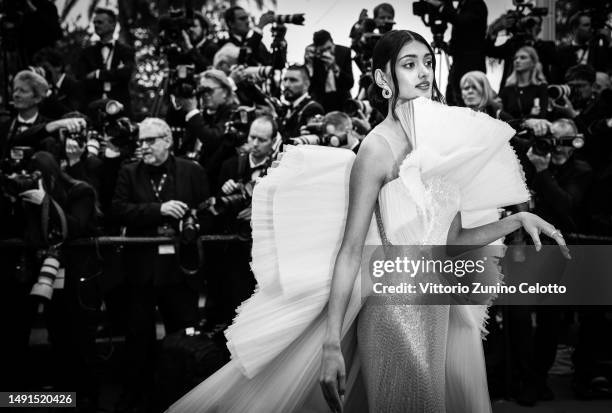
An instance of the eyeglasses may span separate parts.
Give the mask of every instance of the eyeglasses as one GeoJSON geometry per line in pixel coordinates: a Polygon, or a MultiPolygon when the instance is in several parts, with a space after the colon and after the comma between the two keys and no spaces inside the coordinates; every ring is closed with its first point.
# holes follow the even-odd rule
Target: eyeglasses
{"type": "Polygon", "coordinates": [[[139,138],[138,143],[139,146],[144,146],[144,145],[148,146],[152,146],[156,141],[158,139],[162,139],[165,137],[161,137],[157,136],[159,137],[153,137],[139,138]]]}
{"type": "Polygon", "coordinates": [[[222,87],[202,87],[198,89],[198,93],[202,95],[209,95],[215,92],[213,91],[217,89],[222,89],[222,87]]]}

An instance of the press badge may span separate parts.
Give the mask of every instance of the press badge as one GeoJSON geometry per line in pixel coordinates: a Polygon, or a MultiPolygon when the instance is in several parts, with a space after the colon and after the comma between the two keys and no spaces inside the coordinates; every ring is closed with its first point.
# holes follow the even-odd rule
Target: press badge
{"type": "Polygon", "coordinates": [[[166,244],[162,245],[159,245],[158,248],[158,254],[161,255],[171,255],[175,254],[175,249],[174,245],[170,244],[166,244]]]}

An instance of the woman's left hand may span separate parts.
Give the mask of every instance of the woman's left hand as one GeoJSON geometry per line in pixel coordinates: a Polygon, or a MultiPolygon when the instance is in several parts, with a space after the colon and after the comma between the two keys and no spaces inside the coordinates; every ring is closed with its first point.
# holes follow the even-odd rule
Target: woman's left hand
{"type": "Polygon", "coordinates": [[[23,201],[31,203],[37,205],[42,205],[46,193],[42,185],[42,180],[39,179],[38,184],[38,189],[33,189],[25,191],[19,194],[23,201]]]}
{"type": "Polygon", "coordinates": [[[536,249],[536,251],[540,251],[542,244],[540,238],[540,234],[543,234],[555,240],[560,247],[562,253],[567,259],[571,259],[571,255],[561,232],[552,225],[538,216],[527,212],[520,212],[522,213],[515,214],[522,226],[532,239],[536,249]]]}

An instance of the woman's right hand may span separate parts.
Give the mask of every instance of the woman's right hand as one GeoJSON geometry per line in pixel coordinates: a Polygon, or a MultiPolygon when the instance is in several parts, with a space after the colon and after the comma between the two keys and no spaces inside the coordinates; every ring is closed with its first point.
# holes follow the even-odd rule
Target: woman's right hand
{"type": "Polygon", "coordinates": [[[320,384],[326,401],[332,412],[343,412],[343,402],[346,389],[346,375],[344,359],[341,352],[340,344],[337,342],[327,342],[323,344],[322,361],[320,377],[320,384]]]}

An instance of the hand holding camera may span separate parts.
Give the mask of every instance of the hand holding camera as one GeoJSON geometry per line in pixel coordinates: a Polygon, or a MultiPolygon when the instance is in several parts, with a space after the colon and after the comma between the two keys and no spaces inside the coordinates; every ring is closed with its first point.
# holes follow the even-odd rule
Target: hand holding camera
{"type": "Polygon", "coordinates": [[[70,133],[77,133],[84,129],[87,125],[85,119],[81,118],[68,118],[64,119],[61,119],[50,122],[46,125],[46,132],[53,133],[61,129],[65,129],[70,133]]]}
{"type": "Polygon", "coordinates": [[[526,119],[523,123],[523,127],[531,129],[536,137],[544,136],[550,132],[551,123],[544,119],[530,118],[532,119],[526,119]]]}
{"type": "Polygon", "coordinates": [[[240,184],[237,183],[232,179],[227,180],[222,186],[221,190],[225,195],[229,195],[235,192],[240,188],[240,184]]]}
{"type": "Polygon", "coordinates": [[[84,145],[80,145],[75,139],[67,138],[65,144],[65,151],[68,162],[70,166],[74,165],[74,164],[78,163],[85,150],[86,149],[84,145]]]}
{"type": "Polygon", "coordinates": [[[181,219],[188,209],[188,206],[184,202],[175,200],[169,200],[171,201],[164,202],[161,206],[161,212],[162,216],[169,216],[176,219],[181,219]]]}
{"type": "Polygon", "coordinates": [[[549,167],[551,159],[551,154],[550,152],[543,156],[533,152],[533,148],[530,148],[527,153],[527,157],[534,166],[537,172],[541,172],[545,170],[549,167]]]}
{"type": "Polygon", "coordinates": [[[267,25],[275,22],[275,14],[273,11],[269,11],[261,15],[260,19],[257,25],[260,29],[262,29],[267,25]]]}

